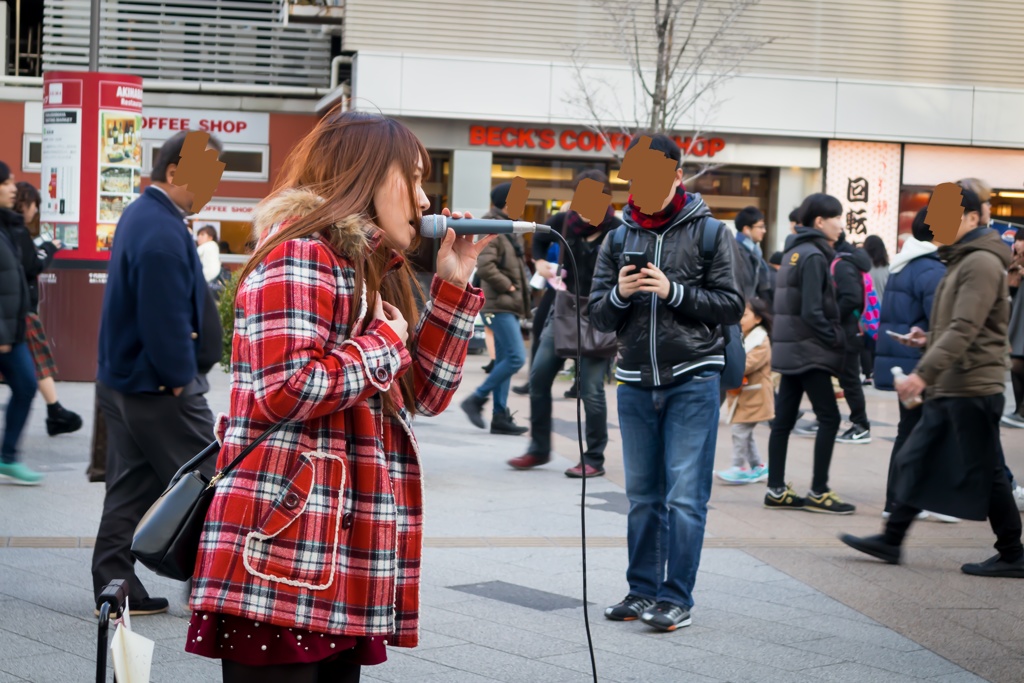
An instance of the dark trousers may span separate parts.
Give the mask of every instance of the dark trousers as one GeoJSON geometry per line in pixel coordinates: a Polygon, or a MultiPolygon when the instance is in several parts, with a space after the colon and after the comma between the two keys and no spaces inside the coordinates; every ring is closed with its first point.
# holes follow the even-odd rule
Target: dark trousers
{"type": "Polygon", "coordinates": [[[899,413],[899,421],[897,427],[897,433],[891,453],[886,490],[885,511],[892,512],[894,505],[894,492],[896,455],[920,420],[923,411],[921,406],[911,409],[906,408],[901,401],[898,401],[899,413]]]}
{"type": "MultiPolygon", "coordinates": [[[[537,353],[530,371],[531,442],[528,452],[543,457],[550,455],[552,426],[552,387],[557,374],[566,361],[555,354],[554,325],[549,322],[542,331],[537,346],[537,353]]],[[[583,357],[577,372],[586,419],[585,426],[586,441],[585,462],[595,468],[603,468],[605,458],[604,452],[608,442],[607,413],[604,379],[607,363],[606,359],[583,357]]]]}
{"type": "Polygon", "coordinates": [[[844,356],[843,366],[838,378],[841,387],[845,395],[845,399],[850,409],[850,421],[855,425],[871,428],[866,411],[866,401],[860,376],[861,370],[861,350],[852,351],[847,350],[844,356]]]}
{"type": "Polygon", "coordinates": [[[544,291],[536,308],[532,319],[533,325],[531,331],[530,368],[532,368],[538,350],[540,337],[549,316],[553,308],[556,291],[548,286],[544,291]]]}
{"type": "MultiPolygon", "coordinates": [[[[108,442],[105,501],[92,559],[94,591],[96,595],[113,579],[128,580],[130,600],[136,601],[147,598],[148,593],[135,574],[135,561],[130,550],[134,530],[141,518],[165,489],[179,468],[213,441],[213,417],[204,394],[186,392],[177,397],[169,394],[124,394],[97,382],[97,397],[106,422],[108,442]]],[[[215,464],[211,458],[201,467],[208,476],[213,474],[215,464]]]]}
{"type": "Polygon", "coordinates": [[[769,440],[769,488],[781,488],[786,486],[785,473],[789,436],[796,422],[802,397],[806,392],[820,426],[815,439],[813,473],[811,489],[817,494],[828,492],[828,475],[835,441],[841,419],[830,375],[827,371],[815,369],[798,375],[782,375],[776,402],[776,413],[769,440]]]}
{"type": "Polygon", "coordinates": [[[36,372],[31,353],[25,342],[12,345],[11,352],[0,354],[0,373],[12,391],[7,405],[0,458],[5,465],[18,461],[18,448],[37,388],[36,372]]]}
{"type": "MultiPolygon", "coordinates": [[[[1015,561],[1024,555],[1024,547],[1021,542],[1022,529],[1021,514],[1017,508],[1005,467],[1000,464],[995,470],[989,502],[988,520],[997,539],[994,547],[1007,561],[1015,561]]],[[[910,527],[921,510],[913,506],[901,503],[895,503],[890,517],[885,526],[885,542],[894,545],[901,545],[910,527]]]]}
{"type": "Polygon", "coordinates": [[[1015,408],[1014,412],[1019,416],[1024,418],[1024,357],[1013,357],[1011,360],[1011,380],[1015,404],[1015,408]]]}

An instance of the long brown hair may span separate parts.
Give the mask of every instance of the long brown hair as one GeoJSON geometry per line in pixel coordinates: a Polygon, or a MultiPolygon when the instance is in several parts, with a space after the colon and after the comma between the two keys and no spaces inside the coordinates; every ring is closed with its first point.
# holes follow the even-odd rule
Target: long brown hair
{"type": "MultiPolygon", "coordinates": [[[[320,235],[340,254],[345,256],[354,270],[357,293],[362,282],[366,284],[368,315],[372,314],[379,296],[399,309],[409,325],[411,346],[418,315],[414,292],[423,295],[407,258],[397,269],[388,268],[394,246],[382,230],[380,244],[369,254],[345,253],[347,241],[335,225],[355,217],[377,223],[377,210],[373,203],[374,191],[386,181],[395,163],[406,181],[409,201],[418,215],[415,176],[422,161],[424,178],[430,175],[429,156],[426,149],[410,130],[395,120],[379,115],[361,112],[341,112],[337,106],[317,124],[296,146],[288,156],[274,194],[291,189],[305,189],[324,200],[308,214],[286,224],[262,243],[252,255],[240,276],[240,283],[278,246],[288,240],[320,235]]],[[[399,388],[406,410],[415,413],[414,373],[410,370],[399,379],[399,388]]],[[[350,335],[358,332],[359,305],[352,305],[349,323],[350,335]]],[[[396,405],[390,394],[383,397],[385,410],[395,413],[396,405]]]]}

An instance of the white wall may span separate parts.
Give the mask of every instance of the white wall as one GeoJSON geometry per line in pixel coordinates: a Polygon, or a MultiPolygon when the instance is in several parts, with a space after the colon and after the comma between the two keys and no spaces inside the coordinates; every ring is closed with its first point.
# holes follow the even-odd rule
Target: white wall
{"type": "Polygon", "coordinates": [[[452,172],[450,178],[450,198],[451,208],[459,211],[470,212],[477,217],[481,217],[490,207],[491,176],[492,170],[492,155],[491,151],[465,150],[454,150],[452,157],[452,172]]]}
{"type": "MultiPolygon", "coordinates": [[[[695,112],[693,119],[682,123],[681,128],[698,126],[706,132],[734,133],[1024,148],[1024,131],[1019,114],[1024,104],[1024,91],[947,85],[894,83],[772,75],[746,75],[732,79],[719,88],[713,112],[695,112]]],[[[368,52],[359,52],[354,63],[354,107],[380,110],[389,115],[471,120],[571,124],[586,124],[582,112],[564,101],[576,90],[566,63],[461,56],[368,52]]],[[[614,84],[626,95],[631,91],[628,69],[609,65],[587,76],[614,84]]],[[[609,108],[625,117],[632,109],[628,95],[623,102],[608,102],[609,108]]]]}

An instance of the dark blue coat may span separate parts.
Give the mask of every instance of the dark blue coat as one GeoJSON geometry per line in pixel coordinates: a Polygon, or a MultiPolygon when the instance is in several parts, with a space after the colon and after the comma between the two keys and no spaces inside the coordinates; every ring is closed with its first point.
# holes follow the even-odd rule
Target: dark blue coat
{"type": "Polygon", "coordinates": [[[117,226],[110,259],[100,327],[98,380],[108,386],[123,393],[159,392],[189,385],[198,376],[197,354],[206,294],[206,287],[198,254],[180,211],[167,195],[154,187],[150,187],[126,208],[117,226]]]}
{"type": "Polygon", "coordinates": [[[912,372],[921,356],[921,351],[901,344],[886,333],[888,329],[905,335],[914,325],[928,332],[935,291],[946,270],[935,252],[912,259],[899,272],[890,274],[882,304],[873,375],[875,388],[894,390],[892,370],[898,364],[908,376],[912,372]]]}

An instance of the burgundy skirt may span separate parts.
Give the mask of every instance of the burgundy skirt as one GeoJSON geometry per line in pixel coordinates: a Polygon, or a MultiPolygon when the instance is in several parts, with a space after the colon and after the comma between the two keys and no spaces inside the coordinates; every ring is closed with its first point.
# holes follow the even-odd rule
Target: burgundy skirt
{"type": "Polygon", "coordinates": [[[295,628],[283,627],[231,615],[196,611],[190,620],[185,650],[190,653],[211,658],[226,659],[250,666],[263,666],[316,663],[341,659],[358,665],[375,665],[387,661],[386,640],[380,637],[357,637],[326,634],[295,628]]]}

